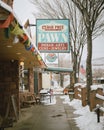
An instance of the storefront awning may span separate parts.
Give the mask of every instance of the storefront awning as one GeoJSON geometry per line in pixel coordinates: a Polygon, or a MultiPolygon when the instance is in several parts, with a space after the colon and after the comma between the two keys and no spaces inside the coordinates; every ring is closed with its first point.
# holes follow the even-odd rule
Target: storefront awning
{"type": "Polygon", "coordinates": [[[41,68],[45,68],[46,66],[46,65],[40,54],[40,53],[37,48],[35,44],[35,42],[33,42],[31,35],[28,31],[27,26],[26,27],[28,20],[27,20],[25,25],[22,25],[22,21],[19,19],[11,6],[7,5],[7,3],[3,1],[0,1],[0,61],[9,61],[13,62],[17,60],[20,62],[24,62],[25,68],[26,69],[36,67],[41,68]]]}
{"type": "Polygon", "coordinates": [[[65,73],[69,73],[73,71],[73,69],[71,68],[58,67],[48,67],[44,69],[44,71],[48,71],[58,73],[62,72],[65,73]]]}

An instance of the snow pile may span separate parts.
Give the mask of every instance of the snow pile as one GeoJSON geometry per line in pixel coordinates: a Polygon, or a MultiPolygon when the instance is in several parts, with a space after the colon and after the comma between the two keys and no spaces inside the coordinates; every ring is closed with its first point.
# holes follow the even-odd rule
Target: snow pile
{"type": "MultiPolygon", "coordinates": [[[[66,97],[64,96],[63,98],[65,99],[65,103],[67,103],[72,106],[73,106],[74,110],[75,109],[74,113],[77,114],[81,115],[80,116],[76,118],[75,119],[76,122],[78,127],[81,129],[79,130],[104,130],[104,116],[100,116],[100,121],[101,122],[97,123],[97,116],[95,112],[90,112],[89,107],[89,106],[84,107],[81,105],[81,101],[77,99],[73,99],[72,101],[69,101],[67,95],[66,97]]],[[[62,98],[62,96],[60,97],[62,98]]]]}
{"type": "Polygon", "coordinates": [[[103,89],[103,85],[101,84],[97,85],[91,85],[91,90],[97,90],[99,88],[103,89]]]}

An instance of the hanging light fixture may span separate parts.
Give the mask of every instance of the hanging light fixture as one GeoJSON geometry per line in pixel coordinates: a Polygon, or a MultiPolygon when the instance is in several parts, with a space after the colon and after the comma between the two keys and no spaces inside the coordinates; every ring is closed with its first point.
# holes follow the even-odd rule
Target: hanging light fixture
{"type": "Polygon", "coordinates": [[[24,77],[24,62],[22,61],[21,60],[19,69],[20,71],[20,77],[24,77]]]}

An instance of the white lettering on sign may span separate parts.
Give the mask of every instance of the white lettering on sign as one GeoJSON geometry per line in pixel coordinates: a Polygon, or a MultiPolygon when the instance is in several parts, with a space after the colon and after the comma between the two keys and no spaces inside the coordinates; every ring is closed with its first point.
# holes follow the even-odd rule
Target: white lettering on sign
{"type": "Polygon", "coordinates": [[[52,51],[57,50],[54,52],[58,52],[62,50],[64,50],[61,52],[68,52],[69,50],[69,39],[70,41],[69,36],[69,20],[67,19],[52,19],[54,20],[50,19],[37,19],[37,29],[36,27],[37,31],[36,40],[37,43],[36,43],[39,50],[44,52],[44,50],[46,50],[45,52],[50,50],[52,51]]]}
{"type": "Polygon", "coordinates": [[[39,33],[38,38],[38,42],[52,42],[50,43],[55,42],[57,42],[61,40],[61,42],[67,42],[68,40],[67,35],[66,37],[65,33],[39,33]]]}

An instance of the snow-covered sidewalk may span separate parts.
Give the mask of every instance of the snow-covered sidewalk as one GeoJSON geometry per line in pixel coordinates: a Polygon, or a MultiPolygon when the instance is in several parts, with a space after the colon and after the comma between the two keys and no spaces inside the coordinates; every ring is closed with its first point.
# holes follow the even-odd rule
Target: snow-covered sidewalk
{"type": "Polygon", "coordinates": [[[63,103],[66,103],[71,106],[75,109],[74,113],[77,114],[81,115],[75,118],[75,120],[77,125],[80,129],[81,130],[104,130],[104,116],[100,116],[100,121],[101,122],[97,123],[97,116],[95,112],[90,112],[89,107],[90,106],[85,106],[84,108],[81,104],[81,101],[76,99],[73,99],[71,102],[68,95],[62,95],[64,96],[60,96],[60,98],[64,99],[63,103]]]}
{"type": "MultiPolygon", "coordinates": [[[[104,130],[104,116],[100,116],[100,121],[98,124],[97,120],[97,116],[95,112],[93,111],[92,113],[89,109],[89,106],[88,105],[84,107],[82,106],[81,101],[77,99],[73,99],[72,102],[69,98],[69,95],[63,95],[59,97],[62,99],[63,99],[63,104],[67,104],[71,106],[75,109],[74,114],[77,114],[81,116],[79,116],[75,118],[74,118],[76,122],[76,123],[80,130],[104,130]]],[[[45,100],[44,101],[44,105],[52,105],[56,104],[57,100],[56,102],[56,98],[57,97],[53,96],[51,98],[51,102],[50,104],[50,100],[49,98],[45,100]]]]}

